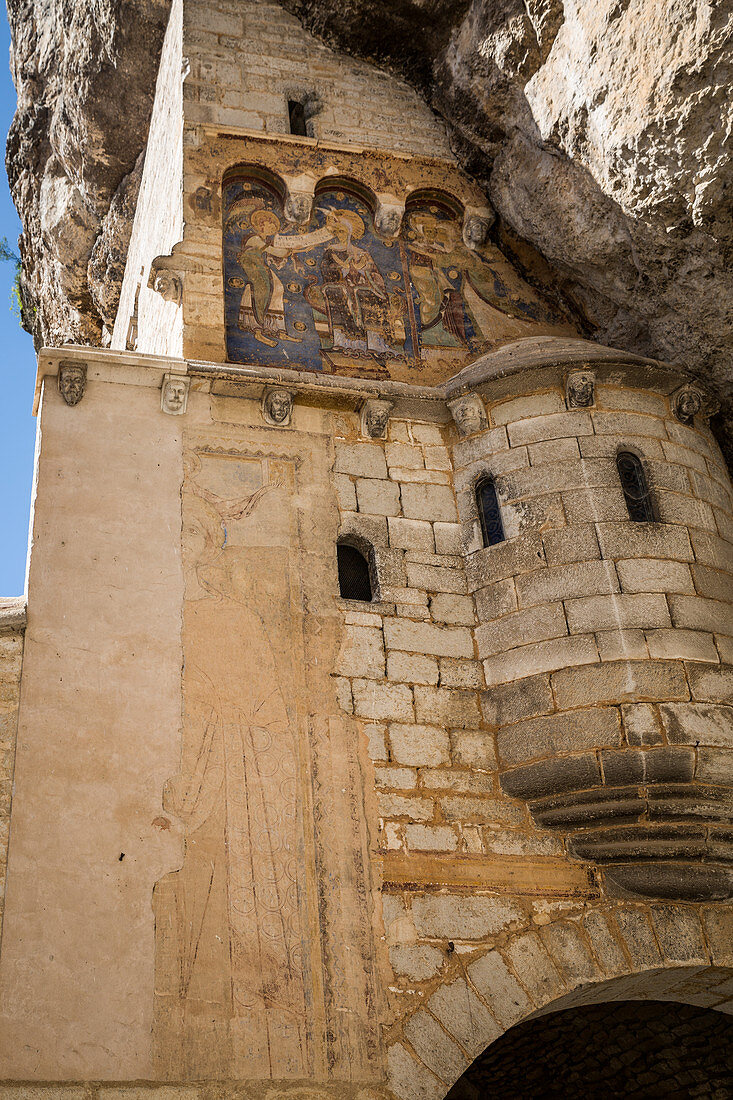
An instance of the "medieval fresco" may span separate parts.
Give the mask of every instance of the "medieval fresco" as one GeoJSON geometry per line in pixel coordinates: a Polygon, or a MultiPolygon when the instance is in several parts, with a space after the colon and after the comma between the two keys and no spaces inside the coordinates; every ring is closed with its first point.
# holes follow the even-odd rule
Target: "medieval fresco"
{"type": "Polygon", "coordinates": [[[408,207],[398,239],[383,239],[376,233],[370,208],[357,194],[340,185],[318,192],[310,222],[305,228],[286,222],[280,197],[263,181],[252,178],[230,181],[224,188],[224,264],[227,355],[232,362],[251,362],[341,373],[412,378],[439,365],[455,370],[499,343],[562,327],[531,288],[521,280],[501,252],[490,243],[472,251],[463,244],[461,219],[439,201],[423,201],[408,207]]]}

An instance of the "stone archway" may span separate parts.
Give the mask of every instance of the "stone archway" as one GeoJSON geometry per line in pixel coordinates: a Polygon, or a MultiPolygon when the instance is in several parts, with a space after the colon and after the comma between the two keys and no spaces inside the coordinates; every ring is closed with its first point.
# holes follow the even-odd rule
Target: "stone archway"
{"type": "Polygon", "coordinates": [[[459,959],[450,979],[438,986],[402,1024],[389,1050],[390,1084],[399,1100],[442,1100],[470,1066],[483,1052],[517,1025],[563,1011],[614,1002],[675,1002],[733,1014],[733,958],[720,955],[705,939],[700,913],[693,907],[660,906],[650,922],[640,907],[622,905],[607,913],[597,910],[587,913],[583,921],[563,919],[540,928],[523,928],[487,952],[459,959]],[[665,938],[663,921],[673,933],[665,938]]]}
{"type": "Polygon", "coordinates": [[[509,1029],[473,1062],[448,1093],[446,1100],[477,1100],[489,1096],[494,1100],[514,1100],[518,1097],[572,1100],[584,1100],[588,1097],[663,1097],[667,1100],[683,1100],[691,1096],[720,1100],[733,1094],[733,1028],[729,1016],[706,1007],[662,1001],[623,1001],[580,1006],[531,1018],[509,1029]]]}

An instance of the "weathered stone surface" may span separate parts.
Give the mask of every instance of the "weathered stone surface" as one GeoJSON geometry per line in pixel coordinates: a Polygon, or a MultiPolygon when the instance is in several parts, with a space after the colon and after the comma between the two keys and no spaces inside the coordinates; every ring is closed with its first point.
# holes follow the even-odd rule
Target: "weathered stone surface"
{"type": "MultiPolygon", "coordinates": [[[[572,306],[600,341],[692,365],[722,381],[728,374],[726,303],[730,293],[725,261],[733,230],[725,192],[725,67],[728,55],[725,7],[711,7],[697,19],[689,0],[679,0],[670,11],[647,0],[640,6],[535,4],[467,5],[459,0],[443,0],[427,9],[411,1],[365,0],[345,6],[337,0],[285,0],[307,27],[339,47],[402,69],[450,123],[458,156],[486,184],[499,216],[498,237],[572,306]],[[550,266],[532,261],[538,252],[550,266]]],[[[132,170],[144,144],[167,4],[120,0],[83,12],[72,4],[52,23],[42,6],[29,0],[9,6],[14,39],[14,72],[21,103],[8,143],[13,191],[23,216],[28,304],[38,305],[37,336],[50,343],[65,337],[95,339],[115,293],[99,288],[98,269],[117,281],[118,263],[95,260],[91,286],[87,281],[88,260],[117,189],[132,170]],[[49,223],[39,201],[41,179],[53,195],[56,215],[49,223]],[[123,102],[126,126],[115,125],[123,102]],[[62,283],[58,278],[60,267],[73,271],[62,283]]]]}
{"type": "Polygon", "coordinates": [[[160,53],[169,9],[168,0],[114,0],[91,7],[64,5],[52,16],[48,8],[31,0],[17,0],[8,8],[13,37],[12,70],[18,94],[18,108],[8,137],[7,164],[12,193],[22,217],[24,321],[33,329],[37,344],[97,343],[116,308],[139,179],[138,159],[145,146],[160,53]]]}

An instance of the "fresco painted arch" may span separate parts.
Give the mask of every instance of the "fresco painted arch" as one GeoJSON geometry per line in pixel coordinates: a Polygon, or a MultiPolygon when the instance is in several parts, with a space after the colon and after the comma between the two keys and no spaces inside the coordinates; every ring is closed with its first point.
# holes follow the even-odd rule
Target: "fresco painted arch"
{"type": "Polygon", "coordinates": [[[284,192],[275,179],[253,170],[228,177],[224,186],[224,280],[228,360],[370,377],[386,377],[431,383],[451,375],[476,356],[507,341],[542,332],[566,330],[493,245],[470,251],[462,242],[461,211],[434,195],[416,196],[410,201],[398,239],[382,239],[374,228],[372,196],[345,179],[324,181],[317,189],[311,219],[307,226],[289,224],[284,215],[284,192]]]}

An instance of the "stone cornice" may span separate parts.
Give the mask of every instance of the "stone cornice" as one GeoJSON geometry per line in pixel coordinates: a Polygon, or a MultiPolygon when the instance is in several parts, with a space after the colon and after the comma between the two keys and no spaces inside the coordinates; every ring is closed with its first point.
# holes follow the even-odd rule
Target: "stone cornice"
{"type": "Polygon", "coordinates": [[[264,386],[285,385],[309,403],[330,406],[359,407],[367,397],[385,397],[394,402],[394,415],[411,415],[446,422],[451,418],[447,402],[464,393],[478,392],[491,401],[515,392],[530,392],[563,385],[568,372],[583,366],[593,370],[597,382],[653,391],[668,396],[685,383],[701,381],[681,368],[579,339],[542,336],[515,341],[479,358],[442,384],[430,386],[400,382],[384,379],[362,379],[324,373],[255,365],[219,363],[73,345],[40,349],[33,413],[37,412],[43,377],[57,375],[60,361],[86,364],[88,382],[105,381],[117,384],[161,388],[164,374],[181,374],[190,377],[193,391],[259,400],[264,386]]]}

